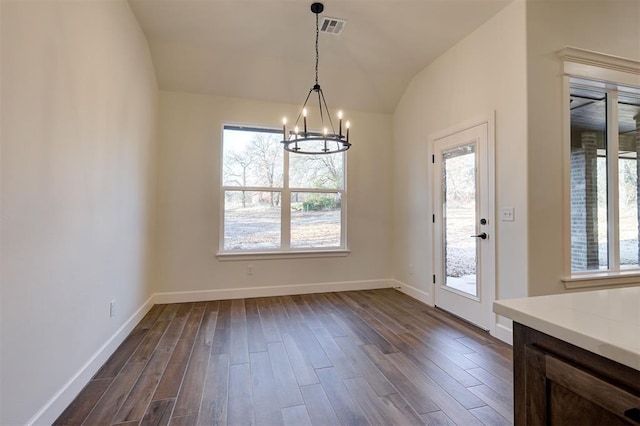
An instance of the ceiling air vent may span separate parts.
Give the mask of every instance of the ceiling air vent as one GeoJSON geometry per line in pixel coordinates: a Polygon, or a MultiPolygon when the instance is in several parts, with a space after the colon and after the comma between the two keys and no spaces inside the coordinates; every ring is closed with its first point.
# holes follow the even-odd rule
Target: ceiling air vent
{"type": "Polygon", "coordinates": [[[320,32],[333,34],[336,35],[340,34],[343,30],[347,23],[347,20],[336,18],[324,17],[322,22],[320,26],[320,32]]]}

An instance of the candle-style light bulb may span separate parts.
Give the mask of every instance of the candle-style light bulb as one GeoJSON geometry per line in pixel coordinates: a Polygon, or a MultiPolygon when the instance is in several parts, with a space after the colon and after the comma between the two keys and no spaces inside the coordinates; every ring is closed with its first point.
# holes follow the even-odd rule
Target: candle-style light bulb
{"type": "Polygon", "coordinates": [[[339,119],[339,137],[341,140],[342,136],[342,124],[343,112],[340,110],[337,115],[339,119]]]}
{"type": "Polygon", "coordinates": [[[296,139],[297,139],[299,134],[299,130],[298,126],[295,126],[294,131],[296,139]]]}
{"type": "Polygon", "coordinates": [[[349,142],[349,135],[350,123],[348,120],[346,123],[347,134],[346,132],[346,141],[349,142]]]}
{"type": "Polygon", "coordinates": [[[324,147],[323,151],[326,152],[328,152],[327,143],[327,138],[328,130],[325,126],[323,130],[324,138],[324,147]]]}
{"type": "Polygon", "coordinates": [[[285,116],[282,121],[283,125],[283,140],[287,141],[285,140],[289,139],[287,138],[286,129],[287,118],[285,116]]]}
{"type": "Polygon", "coordinates": [[[303,108],[302,114],[303,113],[304,131],[304,136],[306,139],[307,135],[307,112],[306,108],[303,108]]]}

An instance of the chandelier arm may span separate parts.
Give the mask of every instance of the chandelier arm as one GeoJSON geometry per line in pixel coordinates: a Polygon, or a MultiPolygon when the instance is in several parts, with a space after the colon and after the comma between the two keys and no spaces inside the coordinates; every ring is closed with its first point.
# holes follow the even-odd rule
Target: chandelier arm
{"type": "Polygon", "coordinates": [[[306,98],[303,104],[303,107],[300,112],[295,122],[295,125],[293,126],[297,126],[302,115],[305,107],[306,107],[308,100],[311,94],[314,90],[314,88],[313,88],[311,89],[310,89],[306,98]]]}
{"type": "MultiPolygon", "coordinates": [[[[319,130],[323,131],[324,129],[324,115],[322,105],[323,93],[321,89],[317,89],[318,95],[319,114],[320,116],[321,129],[319,130]]],[[[328,112],[327,110],[327,115],[329,115],[328,112]]]]}
{"type": "Polygon", "coordinates": [[[329,114],[329,109],[326,102],[324,95],[322,91],[320,91],[319,98],[324,105],[325,110],[327,111],[327,115],[331,129],[332,132],[335,136],[335,129],[332,120],[330,112],[329,114]]]}

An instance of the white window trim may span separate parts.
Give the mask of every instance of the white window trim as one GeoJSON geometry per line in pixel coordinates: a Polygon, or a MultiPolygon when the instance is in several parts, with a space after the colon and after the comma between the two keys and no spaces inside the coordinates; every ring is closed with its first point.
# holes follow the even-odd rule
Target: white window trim
{"type": "Polygon", "coordinates": [[[224,123],[221,130],[220,159],[220,184],[219,201],[220,211],[218,248],[215,254],[216,258],[221,261],[284,259],[338,257],[348,256],[351,252],[347,245],[347,212],[348,208],[347,181],[348,152],[343,152],[343,188],[289,188],[289,152],[283,149],[283,182],[281,187],[242,187],[223,185],[224,177],[224,168],[222,164],[224,147],[224,133],[225,127],[250,128],[257,130],[271,131],[276,129],[261,126],[239,125],[235,123],[224,123]],[[225,192],[241,190],[261,192],[281,192],[281,248],[268,250],[224,250],[224,214],[225,192]],[[338,193],[341,197],[341,234],[340,247],[322,248],[307,247],[303,248],[290,248],[290,226],[291,222],[290,201],[292,192],[338,193]]]}
{"type": "MultiPolygon", "coordinates": [[[[589,85],[603,89],[617,88],[619,86],[638,88],[640,94],[640,62],[633,60],[572,47],[567,47],[557,52],[563,63],[563,87],[562,96],[564,155],[564,227],[564,275],[562,279],[566,289],[613,285],[628,285],[640,281],[640,269],[620,270],[618,251],[618,211],[614,208],[608,208],[609,233],[616,241],[612,242],[614,249],[609,255],[609,263],[615,270],[605,271],[572,272],[571,267],[571,211],[569,154],[571,141],[571,115],[567,103],[570,96],[570,82],[572,78],[583,79],[589,85]]],[[[612,199],[618,196],[618,186],[613,184],[608,192],[608,201],[610,206],[617,206],[617,202],[611,203],[612,199]]],[[[618,134],[609,127],[608,142],[615,145],[617,153],[618,134]]],[[[617,181],[617,162],[613,161],[614,166],[608,168],[609,182],[614,173],[617,181]]],[[[607,119],[617,121],[617,117],[608,115],[607,119]]]]}

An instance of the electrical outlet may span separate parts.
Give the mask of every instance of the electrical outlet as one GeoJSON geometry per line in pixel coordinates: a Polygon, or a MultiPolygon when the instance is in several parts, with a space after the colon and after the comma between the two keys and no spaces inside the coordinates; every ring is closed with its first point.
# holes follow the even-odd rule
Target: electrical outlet
{"type": "Polygon", "coordinates": [[[254,271],[253,270],[253,264],[252,266],[251,264],[247,266],[247,275],[253,275],[254,271]]]}
{"type": "Polygon", "coordinates": [[[110,317],[114,317],[116,314],[116,301],[114,300],[112,300],[109,305],[109,315],[110,317]]]}

